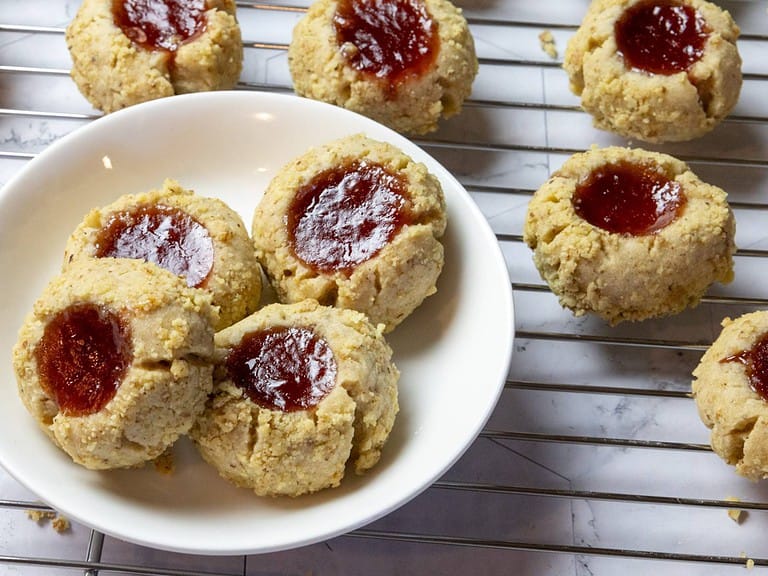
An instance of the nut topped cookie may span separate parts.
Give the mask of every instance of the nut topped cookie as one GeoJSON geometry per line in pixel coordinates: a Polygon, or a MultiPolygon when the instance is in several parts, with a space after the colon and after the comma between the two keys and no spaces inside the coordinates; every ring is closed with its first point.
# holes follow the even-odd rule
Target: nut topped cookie
{"type": "Polygon", "coordinates": [[[723,190],[703,182],[682,162],[668,155],[636,149],[608,147],[574,155],[538,189],[529,203],[524,230],[524,240],[532,250],[536,267],[562,305],[579,315],[592,311],[612,324],[627,320],[639,320],[673,314],[697,304],[713,282],[728,282],[733,278],[732,257],[734,250],[735,221],[723,190]]]}
{"type": "Polygon", "coordinates": [[[692,391],[701,419],[711,431],[711,447],[727,463],[734,466],[737,473],[753,480],[757,480],[768,477],[768,310],[746,314],[736,319],[725,318],[721,333],[705,353],[693,374],[692,391]]]}
{"type": "Polygon", "coordinates": [[[403,133],[420,134],[436,130],[440,118],[457,115],[470,92],[478,67],[473,40],[467,23],[460,10],[447,0],[316,0],[295,27],[289,49],[289,66],[295,90],[300,95],[331,103],[364,114],[403,133]]]}
{"type": "Polygon", "coordinates": [[[728,13],[706,0],[593,0],[580,27],[568,43],[564,59],[564,69],[568,74],[572,91],[581,97],[582,107],[593,116],[596,127],[648,142],[683,141],[699,137],[710,131],[728,115],[738,100],[742,82],[741,61],[736,44],[740,30],[728,13]]]}
{"type": "Polygon", "coordinates": [[[212,386],[213,326],[218,316],[208,293],[187,287],[180,277],[142,260],[108,259],[77,261],[49,283],[22,326],[12,356],[21,400],[48,436],[76,462],[90,469],[133,467],[158,457],[181,435],[186,433],[202,410],[212,386]]]}
{"type": "Polygon", "coordinates": [[[141,102],[175,94],[233,88],[238,80],[242,66],[242,43],[233,0],[84,0],[66,31],[66,40],[73,63],[72,77],[81,92],[95,108],[110,112],[141,102]]]}
{"type": "Polygon", "coordinates": [[[398,408],[397,385],[399,373],[391,360],[392,351],[378,330],[361,313],[320,306],[316,301],[308,300],[293,305],[271,304],[216,335],[216,359],[214,393],[191,432],[203,458],[215,467],[224,478],[259,495],[296,496],[340,485],[347,463],[360,475],[375,465],[392,428],[398,408]]]}
{"type": "Polygon", "coordinates": [[[440,183],[423,164],[415,162],[392,145],[370,139],[363,135],[354,135],[311,149],[282,168],[271,181],[254,214],[252,236],[257,255],[281,302],[290,303],[312,298],[325,305],[357,310],[366,314],[374,324],[383,323],[387,331],[392,330],[429,296],[436,291],[436,283],[443,266],[443,247],[440,241],[446,226],[445,201],[440,183]]]}
{"type": "Polygon", "coordinates": [[[122,196],[108,206],[92,209],[70,237],[65,248],[65,265],[84,258],[118,257],[143,259],[167,269],[184,278],[189,286],[206,290],[212,294],[214,304],[221,307],[217,330],[238,321],[257,309],[261,291],[261,272],[249,236],[240,216],[220,200],[196,195],[170,179],[164,182],[162,189],[122,196]]]}

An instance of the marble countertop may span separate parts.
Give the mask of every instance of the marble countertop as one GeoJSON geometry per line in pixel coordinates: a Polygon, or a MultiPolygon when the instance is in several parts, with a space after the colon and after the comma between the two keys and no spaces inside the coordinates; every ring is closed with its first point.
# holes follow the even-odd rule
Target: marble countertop
{"type": "MultiPolygon", "coordinates": [[[[711,134],[690,143],[651,147],[684,158],[701,178],[727,190],[737,218],[736,279],[731,285],[713,287],[701,306],[674,317],[611,328],[595,318],[573,318],[544,287],[520,236],[529,195],[572,153],[594,145],[627,144],[626,140],[592,129],[590,117],[580,111],[559,63],[566,43],[586,10],[587,0],[546,1],[460,0],[473,31],[481,63],[472,98],[461,115],[443,123],[438,132],[416,141],[464,183],[497,234],[513,280],[517,335],[508,384],[484,432],[440,482],[397,511],[358,532],[297,550],[247,557],[201,557],[158,551],[105,537],[98,561],[118,572],[164,574],[290,575],[499,574],[531,575],[736,574],[753,558],[756,572],[768,565],[768,483],[742,480],[707,448],[708,435],[689,396],[691,375],[705,347],[717,336],[721,319],[767,306],[768,292],[765,270],[768,247],[768,6],[764,1],[722,1],[743,29],[739,45],[744,62],[745,83],[733,116],[711,134]],[[545,29],[553,33],[558,57],[543,52],[538,36],[545,29]],[[738,498],[743,511],[738,523],[728,515],[728,498],[738,498]]],[[[80,3],[73,0],[1,0],[0,5],[0,185],[8,181],[33,157],[53,142],[97,117],[67,75],[70,64],[62,33],[80,3]]],[[[60,574],[87,567],[91,529],[75,524],[63,535],[27,517],[37,498],[0,471],[0,574],[60,574]]],[[[291,91],[284,47],[306,1],[269,0],[237,3],[246,46],[241,89],[291,91]]]]}

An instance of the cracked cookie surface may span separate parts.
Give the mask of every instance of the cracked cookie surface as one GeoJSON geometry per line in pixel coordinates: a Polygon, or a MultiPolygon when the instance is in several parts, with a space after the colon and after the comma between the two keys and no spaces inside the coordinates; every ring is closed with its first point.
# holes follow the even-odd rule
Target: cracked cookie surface
{"type": "Polygon", "coordinates": [[[117,225],[122,236],[116,239],[116,243],[123,246],[123,250],[132,252],[131,257],[159,260],[173,260],[167,256],[175,254],[177,260],[193,261],[189,266],[183,266],[189,284],[212,293],[213,305],[219,306],[219,318],[215,327],[218,330],[234,323],[256,310],[261,293],[261,270],[255,256],[252,243],[241,217],[221,200],[198,195],[171,179],[167,179],[161,188],[135,194],[123,195],[108,205],[91,210],[68,238],[65,250],[64,265],[86,258],[96,258],[105,241],[104,234],[117,225]],[[194,224],[197,229],[187,230],[176,223],[179,216],[194,224]],[[199,282],[190,280],[194,276],[198,277],[199,282]],[[154,216],[152,211],[162,211],[154,216]],[[152,227],[153,215],[156,227],[152,227]]]}
{"type": "Polygon", "coordinates": [[[693,374],[692,391],[700,417],[705,425],[711,429],[711,448],[726,462],[734,467],[737,473],[750,479],[757,480],[768,477],[768,401],[758,393],[751,384],[747,363],[738,358],[750,350],[768,335],[768,311],[760,311],[746,314],[736,319],[725,318],[721,333],[705,353],[693,374]]]}
{"type": "MultiPolygon", "coordinates": [[[[115,8],[119,3],[112,0],[84,0],[74,18],[67,28],[65,38],[72,60],[71,76],[85,98],[96,108],[108,113],[145,101],[177,94],[233,88],[237,82],[242,68],[243,51],[240,28],[235,15],[235,2],[231,0],[207,0],[199,2],[202,7],[202,24],[200,30],[187,40],[171,47],[147,48],[138,40],[146,40],[147,35],[142,29],[134,28],[131,39],[116,22],[115,8]]],[[[133,10],[148,9],[153,6],[157,13],[147,20],[157,19],[175,4],[157,1],[137,3],[133,10]]]]}
{"type": "Polygon", "coordinates": [[[701,17],[707,36],[700,57],[683,70],[670,74],[654,73],[638,69],[629,64],[619,48],[616,31],[617,23],[628,10],[647,4],[654,4],[653,0],[593,0],[580,26],[567,45],[563,66],[569,77],[571,90],[580,97],[583,108],[593,116],[595,126],[628,137],[650,142],[685,141],[699,137],[710,131],[728,115],[738,100],[742,82],[741,61],[736,44],[740,31],[729,13],[704,0],[685,0],[673,4],[690,7],[701,17]]]}
{"type": "MultiPolygon", "coordinates": [[[[382,323],[390,332],[437,289],[436,284],[444,263],[444,249],[440,240],[446,227],[446,211],[444,195],[439,180],[427,170],[426,165],[414,161],[392,145],[356,134],[313,148],[281,168],[270,183],[254,214],[252,228],[252,237],[257,255],[281,303],[290,303],[312,298],[325,305],[364,312],[374,324],[382,323]],[[325,255],[331,250],[344,254],[361,254],[353,263],[336,266],[320,266],[299,256],[295,248],[296,234],[290,231],[289,223],[295,214],[296,199],[321,175],[337,172],[341,181],[316,188],[322,196],[332,197],[334,203],[317,210],[330,239],[319,252],[325,255]],[[380,212],[377,193],[383,188],[386,196],[391,182],[398,185],[404,224],[398,228],[394,226],[388,239],[367,255],[358,250],[356,238],[367,239],[386,217],[370,218],[371,211],[380,212]],[[354,209],[354,203],[362,198],[355,191],[357,182],[365,179],[365,173],[347,178],[341,175],[353,166],[374,168],[372,195],[362,199],[361,210],[354,209]],[[344,217],[336,217],[343,208],[344,217]]],[[[309,246],[316,243],[317,235],[308,234],[309,246]]]]}
{"type": "Polygon", "coordinates": [[[154,265],[139,260],[109,259],[76,261],[48,284],[21,328],[12,355],[20,396],[25,406],[48,436],[76,462],[90,469],[106,469],[138,466],[159,456],[183,434],[187,432],[202,409],[212,386],[213,327],[217,314],[207,293],[187,287],[182,279],[154,265]],[[85,305],[99,315],[118,319],[124,330],[107,327],[101,339],[87,343],[90,331],[70,322],[72,314],[85,305]],[[124,348],[124,369],[118,372],[111,367],[99,340],[110,340],[124,348]],[[106,372],[116,379],[114,393],[93,407],[93,396],[111,380],[95,377],[106,372]],[[68,409],[62,400],[75,394],[80,400],[68,409]],[[51,334],[48,329],[63,318],[63,328],[51,334]],[[93,388],[83,389],[83,380],[96,381],[93,388]]]}
{"type": "MultiPolygon", "coordinates": [[[[473,37],[461,10],[446,0],[410,0],[366,2],[335,0],[317,0],[311,5],[306,15],[295,25],[288,53],[290,73],[297,94],[338,105],[370,117],[400,132],[411,134],[423,134],[437,129],[439,120],[459,113],[471,90],[478,68],[473,37]],[[402,79],[394,82],[381,77],[381,73],[356,68],[354,60],[366,48],[360,43],[381,34],[387,42],[382,46],[375,47],[373,61],[387,51],[387,44],[399,42],[407,45],[415,43],[416,35],[409,31],[405,41],[401,29],[411,27],[417,22],[432,22],[437,40],[433,62],[428,66],[403,71],[402,79]],[[335,25],[340,8],[352,4],[355,11],[370,6],[376,12],[365,16],[368,22],[376,24],[357,40],[340,43],[335,25]],[[406,8],[426,11],[427,17],[396,18],[406,8]]],[[[393,60],[402,60],[400,54],[393,60]]],[[[429,52],[425,46],[421,52],[429,52]]]]}
{"type": "Polygon", "coordinates": [[[609,147],[575,154],[537,190],[529,204],[524,227],[524,240],[532,250],[535,265],[562,305],[579,316],[589,312],[595,313],[612,324],[674,314],[697,304],[709,286],[715,281],[728,282],[733,278],[732,255],[734,251],[735,220],[722,189],[703,182],[682,162],[668,155],[636,149],[609,147]],[[636,163],[678,184],[685,197],[685,204],[676,219],[652,233],[636,235],[610,232],[581,218],[575,207],[574,197],[578,187],[596,171],[625,162],[636,163]]]}
{"type": "MultiPolygon", "coordinates": [[[[221,476],[238,486],[252,489],[257,495],[296,496],[340,485],[347,465],[360,475],[376,464],[394,423],[398,408],[398,370],[391,361],[392,351],[379,331],[361,313],[321,306],[313,299],[290,305],[272,304],[216,335],[216,360],[213,395],[190,433],[204,459],[216,468],[221,476]],[[322,362],[312,361],[312,382],[325,373],[334,373],[332,386],[308,406],[288,411],[265,400],[264,392],[277,389],[266,384],[257,395],[238,378],[238,364],[247,366],[248,378],[253,377],[259,385],[274,381],[275,367],[260,364],[260,357],[243,356],[232,364],[228,361],[241,345],[254,335],[286,329],[310,331],[325,350],[322,362]]],[[[285,390],[304,375],[294,372],[276,387],[285,390]]]]}

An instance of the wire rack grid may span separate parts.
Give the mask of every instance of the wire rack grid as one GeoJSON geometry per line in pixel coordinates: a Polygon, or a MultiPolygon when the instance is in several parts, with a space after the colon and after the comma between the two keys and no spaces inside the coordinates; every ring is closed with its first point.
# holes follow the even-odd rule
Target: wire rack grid
{"type": "MultiPolygon", "coordinates": [[[[532,192],[571,154],[593,146],[629,142],[595,130],[571,93],[560,65],[563,48],[585,12],[588,0],[541,1],[464,0],[460,2],[471,25],[481,65],[472,96],[461,115],[443,123],[438,133],[416,141],[461,180],[490,222],[505,255],[512,278],[516,310],[516,344],[506,388],[489,423],[461,460],[438,482],[406,506],[371,525],[327,542],[295,550],[258,556],[215,558],[161,552],[119,541],[76,524],[64,535],[28,519],[29,510],[51,511],[10,478],[0,474],[0,572],[12,574],[294,575],[315,574],[573,574],[734,574],[748,566],[761,571],[767,564],[768,486],[740,479],[709,450],[707,435],[690,397],[690,374],[724,318],[767,306],[768,292],[764,268],[768,247],[768,97],[768,4],[756,1],[722,1],[743,29],[739,45],[744,62],[744,85],[737,109],[715,133],[690,143],[652,147],[686,160],[701,178],[727,189],[737,220],[736,279],[730,286],[714,286],[700,306],[675,317],[611,328],[592,318],[576,318],[561,309],[536,272],[521,236],[525,209],[532,192]],[[558,56],[543,51],[539,34],[551,31],[558,56]]],[[[78,6],[77,0],[1,0],[0,5],[0,183],[4,183],[30,159],[60,137],[98,117],[71,83],[63,30],[78,6]]],[[[307,0],[237,3],[245,47],[245,67],[238,89],[292,92],[285,54],[292,27],[305,11],[307,0]]]]}

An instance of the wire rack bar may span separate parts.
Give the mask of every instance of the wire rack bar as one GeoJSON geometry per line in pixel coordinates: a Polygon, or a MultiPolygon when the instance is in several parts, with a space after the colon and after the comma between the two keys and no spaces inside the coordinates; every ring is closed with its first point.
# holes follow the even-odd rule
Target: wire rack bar
{"type": "Polygon", "coordinates": [[[582,384],[565,384],[559,383],[555,384],[542,382],[518,381],[507,380],[505,386],[509,389],[586,394],[601,394],[621,396],[644,396],[662,398],[690,399],[690,392],[675,390],[669,390],[654,388],[639,388],[582,384]]]}
{"type": "Polygon", "coordinates": [[[709,343],[698,343],[682,342],[678,340],[673,340],[631,337],[612,337],[601,335],[578,334],[558,332],[517,330],[516,338],[520,340],[537,340],[563,342],[595,343],[603,345],[609,345],[656,349],[683,350],[698,352],[705,351],[709,343]]]}
{"type": "Polygon", "coordinates": [[[714,500],[662,496],[645,494],[633,494],[585,490],[559,489],[535,487],[458,482],[438,481],[432,486],[439,489],[476,492],[484,492],[511,495],[524,495],[541,497],[572,498],[587,500],[597,500],[632,504],[636,503],[668,505],[692,507],[752,510],[768,510],[768,504],[757,502],[714,500]]]}
{"type": "MultiPolygon", "coordinates": [[[[675,561],[683,562],[745,565],[745,557],[696,555],[632,549],[620,549],[586,546],[564,545],[517,541],[511,541],[471,538],[462,538],[417,534],[393,533],[381,531],[359,530],[349,535],[355,537],[399,541],[403,542],[476,548],[491,548],[505,550],[515,550],[562,553],[580,555],[639,559],[675,561]]],[[[768,565],[768,558],[751,558],[756,566],[768,565]]]]}
{"type": "Polygon", "coordinates": [[[585,436],[536,433],[486,429],[480,433],[480,437],[498,440],[513,440],[518,441],[575,444],[632,448],[641,448],[684,451],[711,452],[710,446],[706,444],[650,440],[596,436],[585,436]]]}
{"type": "Polygon", "coordinates": [[[150,576],[232,576],[221,572],[199,571],[194,571],[186,569],[177,569],[158,567],[144,567],[133,564],[123,564],[69,560],[56,558],[14,556],[8,555],[0,555],[0,565],[45,568],[58,568],[76,571],[92,576],[114,573],[150,576]]]}

